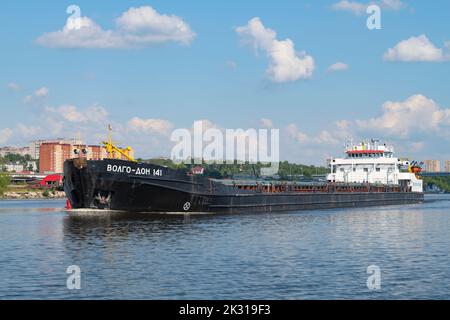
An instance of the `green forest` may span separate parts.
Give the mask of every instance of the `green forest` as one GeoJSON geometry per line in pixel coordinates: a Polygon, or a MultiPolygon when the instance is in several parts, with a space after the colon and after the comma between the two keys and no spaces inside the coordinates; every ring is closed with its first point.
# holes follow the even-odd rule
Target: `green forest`
{"type": "MultiPolygon", "coordinates": [[[[234,164],[204,164],[200,165],[205,169],[205,175],[216,178],[230,178],[237,175],[242,176],[258,176],[261,168],[269,166],[260,163],[252,164],[239,164],[235,162],[234,164]]],[[[325,167],[303,165],[290,163],[287,161],[280,162],[278,176],[282,179],[295,179],[301,176],[305,178],[310,178],[314,175],[321,175],[329,173],[329,169],[325,167]]],[[[169,159],[151,159],[147,160],[137,159],[140,161],[153,164],[166,166],[173,169],[189,170],[196,165],[186,164],[177,164],[169,159]]]]}
{"type": "Polygon", "coordinates": [[[450,192],[450,177],[426,177],[422,180],[424,180],[424,186],[426,186],[428,184],[433,184],[437,186],[441,189],[447,192],[450,192]]]}
{"type": "MultiPolygon", "coordinates": [[[[201,166],[205,168],[205,174],[215,178],[230,178],[237,175],[250,176],[254,176],[259,174],[262,164],[236,164],[202,164],[201,166]]],[[[320,166],[311,166],[300,164],[295,164],[284,161],[280,163],[278,175],[280,179],[289,180],[294,180],[300,177],[308,179],[317,174],[322,175],[326,174],[330,171],[328,168],[320,166]]],[[[138,159],[138,161],[159,165],[166,166],[173,169],[179,169],[187,171],[191,169],[195,165],[176,164],[169,159],[152,159],[146,160],[138,159]]],[[[435,184],[441,189],[447,192],[450,192],[450,177],[424,177],[424,187],[428,184],[435,184]]]]}

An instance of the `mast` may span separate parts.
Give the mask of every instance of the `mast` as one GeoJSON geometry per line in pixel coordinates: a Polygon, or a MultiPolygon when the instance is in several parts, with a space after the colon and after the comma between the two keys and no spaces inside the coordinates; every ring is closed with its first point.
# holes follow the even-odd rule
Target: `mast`
{"type": "Polygon", "coordinates": [[[136,162],[137,162],[131,155],[130,153],[132,152],[132,148],[128,146],[124,149],[122,149],[118,147],[113,143],[112,138],[112,127],[109,123],[108,128],[108,141],[103,141],[103,145],[104,145],[109,158],[116,159],[121,159],[121,155],[122,156],[129,161],[136,162]]]}

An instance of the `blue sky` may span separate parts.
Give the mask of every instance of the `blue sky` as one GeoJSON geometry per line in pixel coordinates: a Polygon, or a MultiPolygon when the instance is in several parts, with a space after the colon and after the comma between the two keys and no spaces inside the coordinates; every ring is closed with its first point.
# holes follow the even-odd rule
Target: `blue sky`
{"type": "MultiPolygon", "coordinates": [[[[446,1],[388,1],[402,4],[398,9],[381,5],[382,30],[369,30],[366,26],[367,14],[359,14],[336,6],[340,1],[110,1],[81,1],[9,1],[3,4],[0,14],[2,47],[0,65],[0,106],[2,110],[0,121],[0,145],[21,145],[35,137],[74,136],[80,129],[92,143],[98,143],[105,122],[112,122],[122,132],[118,133],[121,142],[137,146],[137,152],[143,156],[168,155],[166,126],[151,127],[155,122],[145,120],[165,120],[169,128],[190,127],[194,120],[205,119],[223,128],[246,128],[260,126],[261,118],[270,119],[274,128],[280,128],[284,142],[281,157],[290,160],[321,164],[326,156],[339,153],[346,136],[337,134],[336,121],[347,120],[347,135],[356,139],[374,136],[390,140],[409,157],[450,159],[449,143],[450,110],[450,62],[447,56],[450,37],[450,3],[446,1]],[[81,7],[81,16],[89,18],[104,30],[117,30],[116,19],[131,8],[152,7],[160,15],[175,15],[185,23],[195,35],[186,44],[174,39],[137,46],[102,48],[81,46],[72,48],[36,41],[42,35],[63,29],[68,17],[66,9],[71,3],[81,7]],[[256,16],[265,28],[275,30],[278,42],[290,38],[297,52],[303,52],[314,59],[314,69],[311,76],[285,81],[275,81],[266,72],[271,62],[266,49],[254,50],[235,29],[248,24],[256,16]],[[384,126],[382,104],[392,101],[399,110],[434,109],[439,120],[416,130],[415,124],[399,129],[384,126]],[[425,49],[441,50],[442,58],[401,57],[382,58],[389,48],[393,48],[401,42],[422,35],[426,37],[425,49]],[[96,122],[88,119],[93,106],[103,109],[105,118],[96,122]],[[347,65],[347,69],[333,72],[327,69],[338,61],[347,65]],[[133,118],[141,119],[145,124],[131,130],[128,123],[133,118]],[[75,115],[83,118],[69,118],[64,110],[76,110],[75,115]],[[60,124],[49,130],[47,121],[60,124]]],[[[423,117],[408,115],[409,122],[426,121],[423,117]]],[[[409,51],[420,52],[411,40],[409,51]]]]}

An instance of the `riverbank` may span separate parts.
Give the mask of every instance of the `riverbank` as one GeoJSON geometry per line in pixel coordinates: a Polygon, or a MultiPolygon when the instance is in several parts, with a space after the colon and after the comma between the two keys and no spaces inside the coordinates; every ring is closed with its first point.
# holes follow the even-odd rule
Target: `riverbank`
{"type": "Polygon", "coordinates": [[[0,195],[0,200],[8,200],[15,199],[13,200],[39,199],[61,199],[65,198],[65,194],[63,191],[43,190],[37,190],[35,191],[9,191],[5,192],[1,197],[0,195]]]}

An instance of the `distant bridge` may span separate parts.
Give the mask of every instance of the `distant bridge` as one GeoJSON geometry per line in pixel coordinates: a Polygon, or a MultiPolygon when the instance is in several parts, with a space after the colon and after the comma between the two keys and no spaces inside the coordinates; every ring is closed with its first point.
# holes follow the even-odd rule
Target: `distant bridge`
{"type": "Polygon", "coordinates": [[[450,177],[450,172],[420,172],[418,175],[422,177],[450,177]]]}

